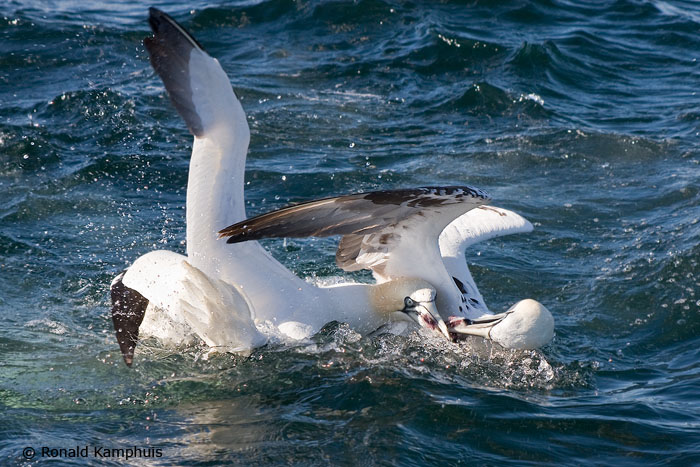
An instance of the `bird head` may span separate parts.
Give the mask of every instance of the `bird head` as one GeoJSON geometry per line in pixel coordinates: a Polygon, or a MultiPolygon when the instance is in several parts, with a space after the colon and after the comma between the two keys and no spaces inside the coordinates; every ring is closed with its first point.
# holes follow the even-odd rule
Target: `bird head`
{"type": "Polygon", "coordinates": [[[450,331],[457,339],[461,336],[472,335],[480,336],[493,341],[505,348],[516,349],[536,349],[549,343],[553,336],[554,320],[548,309],[540,303],[531,299],[525,299],[515,304],[506,312],[494,315],[487,314],[475,319],[450,322],[450,331]]]}
{"type": "Polygon", "coordinates": [[[451,340],[447,327],[440,315],[435,304],[436,290],[432,285],[422,279],[401,277],[378,285],[374,298],[376,308],[383,312],[390,313],[399,312],[414,321],[422,327],[441,334],[451,340]]]}

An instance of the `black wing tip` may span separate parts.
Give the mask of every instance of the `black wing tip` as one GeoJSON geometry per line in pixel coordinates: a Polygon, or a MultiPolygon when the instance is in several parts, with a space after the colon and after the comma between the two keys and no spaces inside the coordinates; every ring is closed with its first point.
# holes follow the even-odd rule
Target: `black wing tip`
{"type": "Polygon", "coordinates": [[[193,101],[193,90],[190,83],[189,64],[190,56],[193,50],[198,50],[205,55],[206,53],[200,43],[183,27],[167,14],[152,6],[149,10],[149,23],[153,32],[153,36],[145,38],[143,43],[149,55],[151,65],[162,80],[172,103],[185,122],[192,134],[196,136],[202,136],[204,132],[203,124],[193,101]]]}
{"type": "MultiPolygon", "coordinates": [[[[170,26],[171,26],[180,33],[195,47],[203,51],[205,51],[204,47],[199,43],[189,31],[173,18],[169,15],[156,7],[149,7],[149,19],[148,17],[149,24],[155,36],[163,33],[168,30],[170,26]]],[[[146,45],[146,41],[148,38],[144,42],[146,45]]]]}
{"type": "MultiPolygon", "coordinates": [[[[248,236],[248,232],[242,231],[243,232],[231,231],[218,234],[220,239],[226,238],[226,243],[231,244],[240,243],[251,239],[248,236]]],[[[236,227],[235,223],[234,225],[230,227],[236,227]]]]}
{"type": "Polygon", "coordinates": [[[151,28],[154,33],[157,33],[162,20],[169,17],[166,13],[159,9],[154,7],[149,7],[148,11],[149,15],[148,21],[151,28]]]}
{"type": "Polygon", "coordinates": [[[226,239],[226,244],[231,244],[236,243],[236,241],[235,232],[232,232],[226,228],[219,233],[218,239],[226,239]]]}
{"type": "Polygon", "coordinates": [[[227,244],[228,242],[228,238],[232,236],[232,232],[231,230],[232,228],[235,224],[232,225],[218,231],[218,239],[222,239],[227,238],[227,244]]]}
{"type": "Polygon", "coordinates": [[[113,281],[110,290],[112,305],[112,319],[116,335],[117,341],[125,363],[128,367],[132,367],[134,353],[138,340],[139,328],[143,320],[148,303],[148,300],[135,290],[131,289],[124,285],[122,281],[125,271],[117,276],[113,281]]]}
{"type": "Polygon", "coordinates": [[[253,236],[251,239],[251,231],[249,228],[250,218],[245,220],[231,225],[219,231],[218,236],[219,239],[226,239],[226,244],[231,244],[240,243],[249,240],[258,239],[260,238],[253,236]]]}
{"type": "Polygon", "coordinates": [[[148,20],[151,29],[156,36],[166,27],[167,23],[173,23],[177,24],[182,28],[175,20],[166,13],[154,7],[150,7],[148,20]]]}

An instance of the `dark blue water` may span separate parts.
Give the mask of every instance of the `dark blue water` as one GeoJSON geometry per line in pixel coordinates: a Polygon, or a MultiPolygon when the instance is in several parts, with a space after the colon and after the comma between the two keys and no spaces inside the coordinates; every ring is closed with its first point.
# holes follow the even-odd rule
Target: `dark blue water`
{"type": "MultiPolygon", "coordinates": [[[[555,341],[539,352],[510,352],[479,344],[425,344],[420,335],[361,338],[339,323],[329,325],[309,343],[295,347],[271,345],[246,356],[218,355],[205,361],[202,347],[174,351],[146,340],[132,370],[123,364],[111,327],[108,292],[110,279],[140,255],[156,248],[184,252],[184,201],[191,138],[149,65],[141,41],[148,33],[145,4],[9,0],[0,9],[0,464],[31,463],[22,454],[24,447],[160,448],[163,455],[151,464],[334,464],[348,465],[503,464],[700,464],[700,292],[700,5],[689,1],[491,1],[439,2],[338,1],[158,2],[190,30],[227,71],[247,113],[251,129],[246,192],[249,215],[297,201],[363,190],[446,184],[472,184],[490,192],[496,205],[518,211],[535,224],[534,233],[493,240],[467,253],[476,280],[492,310],[500,311],[521,298],[534,297],[551,309],[556,321],[555,341]]],[[[303,277],[368,279],[343,273],[334,266],[335,239],[267,242],[275,257],[303,277]]],[[[101,460],[110,466],[142,462],[120,456],[101,460]]]]}

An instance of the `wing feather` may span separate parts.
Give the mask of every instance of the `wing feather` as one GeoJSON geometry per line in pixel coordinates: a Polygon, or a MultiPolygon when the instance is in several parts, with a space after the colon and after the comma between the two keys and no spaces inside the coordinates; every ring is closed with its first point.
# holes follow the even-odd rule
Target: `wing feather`
{"type": "Polygon", "coordinates": [[[191,79],[189,71],[191,52],[206,54],[200,44],[181,26],[167,14],[155,8],[149,8],[149,23],[155,35],[144,39],[144,44],[149,53],[150,61],[154,69],[163,81],[172,103],[183,118],[191,132],[196,136],[201,136],[204,132],[203,125],[194,103],[191,79]]]}
{"type": "Polygon", "coordinates": [[[222,229],[219,233],[221,238],[228,237],[227,242],[232,243],[265,238],[274,238],[343,235],[336,254],[336,263],[344,270],[352,271],[364,268],[385,272],[393,250],[398,249],[405,240],[426,237],[435,242],[442,229],[458,216],[489,201],[488,194],[478,189],[465,186],[452,186],[378,191],[323,199],[295,205],[255,217],[222,229]]]}
{"type": "Polygon", "coordinates": [[[440,252],[446,269],[462,294],[464,304],[472,316],[491,313],[477,287],[469,270],[465,257],[466,249],[473,244],[493,238],[510,234],[531,232],[533,228],[532,224],[524,218],[513,211],[491,206],[482,206],[470,211],[453,220],[441,233],[439,239],[440,252]]]}
{"type": "Polygon", "coordinates": [[[448,256],[463,257],[467,248],[476,243],[500,236],[531,232],[533,228],[532,224],[524,218],[513,211],[492,206],[482,206],[477,209],[464,214],[453,220],[442,232],[439,239],[442,256],[448,256]]]}
{"type": "Polygon", "coordinates": [[[232,88],[228,77],[217,60],[209,55],[193,36],[170,16],[154,7],[149,8],[149,22],[154,35],[143,40],[149,55],[151,64],[162,80],[173,104],[195,137],[215,137],[219,146],[226,148],[234,141],[239,145],[248,144],[249,130],[244,112],[232,88]]]}

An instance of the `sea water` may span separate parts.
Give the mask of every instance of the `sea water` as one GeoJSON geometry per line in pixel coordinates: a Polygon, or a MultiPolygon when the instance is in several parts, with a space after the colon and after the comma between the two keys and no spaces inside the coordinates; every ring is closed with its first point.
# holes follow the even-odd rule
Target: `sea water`
{"type": "MultiPolygon", "coordinates": [[[[553,343],[538,351],[507,351],[475,339],[459,345],[430,339],[423,334],[360,336],[342,323],[331,323],[312,339],[295,345],[270,344],[247,355],[208,354],[203,346],[173,350],[148,339],[141,343],[132,369],[123,364],[110,319],[109,281],[142,254],[157,248],[185,252],[185,190],[192,139],[148,62],[142,41],[148,35],[147,6],[137,2],[93,2],[9,0],[0,5],[0,442],[0,464],[32,464],[53,459],[80,464],[216,465],[231,462],[252,465],[339,465],[570,464],[700,464],[700,66],[700,8],[696,2],[619,0],[579,2],[552,0],[405,2],[376,0],[328,1],[159,2],[157,6],[181,21],[226,70],[248,116],[251,133],[245,188],[249,216],[300,201],[367,190],[434,185],[474,185],[491,193],[494,205],[517,211],[534,223],[535,231],[474,245],[466,259],[490,309],[499,313],[524,297],[544,302],[556,320],[553,343]]],[[[333,264],[337,238],[265,241],[275,258],[310,281],[371,280],[369,273],[345,274],[333,264]]]]}

